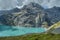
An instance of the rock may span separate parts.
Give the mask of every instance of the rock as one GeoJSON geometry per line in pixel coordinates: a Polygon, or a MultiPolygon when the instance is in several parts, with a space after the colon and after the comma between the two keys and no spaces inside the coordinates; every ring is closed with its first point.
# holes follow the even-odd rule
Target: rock
{"type": "Polygon", "coordinates": [[[50,9],[45,9],[38,4],[37,3],[33,3],[31,2],[30,4],[26,5],[21,9],[16,9],[18,8],[12,9],[14,11],[8,10],[10,11],[5,12],[5,14],[0,15],[0,23],[4,25],[17,26],[30,27],[41,27],[42,26],[44,22],[46,22],[48,27],[57,22],[60,21],[60,12],[58,11],[60,11],[59,7],[54,7],[50,9]]]}

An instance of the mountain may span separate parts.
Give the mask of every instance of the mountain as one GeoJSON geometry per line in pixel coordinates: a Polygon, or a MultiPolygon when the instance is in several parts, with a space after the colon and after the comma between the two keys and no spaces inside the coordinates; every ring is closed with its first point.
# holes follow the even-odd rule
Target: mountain
{"type": "Polygon", "coordinates": [[[18,26],[31,27],[42,27],[40,26],[44,27],[48,27],[57,22],[60,21],[60,17],[59,19],[60,15],[60,7],[55,7],[48,9],[44,9],[43,7],[36,3],[32,2],[30,4],[26,5],[22,8],[21,9],[15,8],[11,10],[9,10],[3,14],[2,13],[1,11],[2,16],[1,14],[0,17],[0,24],[14,26],[18,26]]]}
{"type": "Polygon", "coordinates": [[[5,13],[9,14],[17,12],[20,12],[20,9],[16,8],[14,8],[10,10],[0,10],[0,15],[5,14],[5,13]]]}
{"type": "Polygon", "coordinates": [[[35,3],[32,2],[29,4],[24,6],[22,9],[17,9],[17,8],[16,9],[13,9],[13,11],[10,10],[8,12],[5,12],[6,13],[0,16],[0,21],[3,25],[14,25],[16,26],[19,25],[19,26],[30,26],[30,27],[36,27],[36,26],[39,26],[39,28],[43,21],[41,19],[46,20],[44,19],[44,8],[40,6],[39,4],[35,3]],[[43,15],[43,16],[42,15],[43,15]],[[42,17],[41,16],[42,16],[42,17]],[[40,20],[40,21],[39,21],[40,20]]]}
{"type": "Polygon", "coordinates": [[[48,9],[46,9],[46,11],[48,14],[50,18],[52,23],[56,23],[56,22],[60,21],[60,7],[56,7],[55,5],[55,7],[48,9]]]}

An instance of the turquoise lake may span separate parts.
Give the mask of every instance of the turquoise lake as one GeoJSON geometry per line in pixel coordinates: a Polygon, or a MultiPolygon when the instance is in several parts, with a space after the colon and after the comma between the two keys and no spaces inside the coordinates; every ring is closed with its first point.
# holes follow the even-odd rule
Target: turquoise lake
{"type": "Polygon", "coordinates": [[[41,33],[46,31],[46,29],[41,27],[37,28],[35,28],[29,27],[31,28],[26,27],[22,27],[12,26],[14,27],[8,26],[0,26],[0,37],[13,36],[18,36],[27,34],[34,33],[41,33]]]}

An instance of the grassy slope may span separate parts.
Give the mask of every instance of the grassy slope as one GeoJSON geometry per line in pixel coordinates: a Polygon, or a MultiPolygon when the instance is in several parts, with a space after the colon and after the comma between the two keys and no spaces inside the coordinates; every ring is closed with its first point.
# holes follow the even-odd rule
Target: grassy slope
{"type": "Polygon", "coordinates": [[[0,40],[60,40],[60,34],[30,34],[30,35],[18,36],[14,37],[10,37],[0,38],[0,40]]]}

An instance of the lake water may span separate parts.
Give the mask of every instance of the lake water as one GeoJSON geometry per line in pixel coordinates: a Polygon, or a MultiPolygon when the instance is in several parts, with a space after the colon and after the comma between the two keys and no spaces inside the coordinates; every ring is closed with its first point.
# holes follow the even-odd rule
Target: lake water
{"type": "Polygon", "coordinates": [[[46,29],[44,28],[39,27],[41,28],[34,28],[30,27],[32,28],[23,27],[19,27],[15,26],[17,27],[13,26],[13,28],[10,26],[0,26],[0,37],[12,36],[16,36],[28,34],[33,33],[41,33],[46,31],[46,29]]]}

